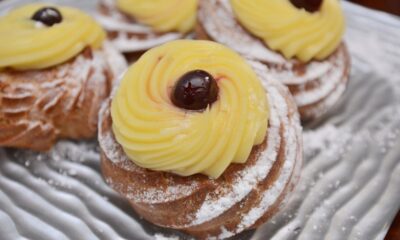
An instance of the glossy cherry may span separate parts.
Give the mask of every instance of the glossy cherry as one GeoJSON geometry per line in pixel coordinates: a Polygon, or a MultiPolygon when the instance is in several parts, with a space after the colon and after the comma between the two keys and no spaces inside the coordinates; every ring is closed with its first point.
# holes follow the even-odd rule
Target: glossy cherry
{"type": "Polygon", "coordinates": [[[323,0],[290,0],[291,3],[296,7],[300,9],[304,9],[307,11],[312,13],[318,11],[321,7],[323,0]]]}
{"type": "Polygon", "coordinates": [[[35,12],[31,19],[42,23],[47,26],[53,26],[53,25],[61,22],[63,18],[59,10],[53,7],[44,7],[35,12]]]}
{"type": "Polygon", "coordinates": [[[218,86],[216,81],[211,74],[205,71],[201,70],[194,70],[185,74],[179,78],[171,95],[171,99],[174,105],[181,108],[188,110],[203,110],[216,101],[218,97],[218,86]]]}

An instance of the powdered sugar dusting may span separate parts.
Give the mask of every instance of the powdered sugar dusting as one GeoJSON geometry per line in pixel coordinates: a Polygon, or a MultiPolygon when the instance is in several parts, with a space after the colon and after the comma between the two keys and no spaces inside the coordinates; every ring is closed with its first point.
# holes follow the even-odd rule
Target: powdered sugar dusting
{"type": "Polygon", "coordinates": [[[179,237],[175,236],[176,237],[167,237],[161,234],[156,234],[155,236],[154,234],[155,240],[180,240],[179,237]]]}
{"type": "Polygon", "coordinates": [[[311,111],[315,118],[321,115],[332,106],[339,97],[347,83],[347,74],[346,69],[349,67],[344,47],[342,47],[328,59],[324,61],[312,61],[304,66],[300,74],[295,71],[297,61],[284,59],[280,54],[270,50],[261,40],[253,36],[238,23],[234,15],[228,0],[209,0],[200,2],[199,20],[207,33],[211,38],[232,48],[247,58],[265,63],[268,71],[268,78],[282,82],[283,84],[295,86],[299,89],[293,93],[296,102],[299,107],[308,107],[319,102],[318,109],[313,109],[307,110],[311,115],[311,111]],[[312,89],[308,89],[305,84],[311,84],[315,85],[312,89]]]}
{"type": "Polygon", "coordinates": [[[239,25],[235,21],[229,0],[208,0],[199,2],[200,8],[199,6],[198,18],[209,35],[215,40],[228,46],[241,54],[257,60],[276,63],[279,64],[284,64],[286,61],[281,55],[268,50],[261,41],[252,37],[239,25]]]}
{"type": "MultiPolygon", "coordinates": [[[[285,155],[285,161],[280,175],[272,187],[268,189],[262,194],[263,198],[259,206],[254,208],[249,212],[242,215],[242,221],[234,231],[222,231],[220,238],[225,238],[241,232],[252,225],[275,203],[277,199],[282,193],[290,180],[291,174],[298,175],[299,167],[296,168],[296,173],[294,173],[295,165],[301,166],[301,144],[297,143],[301,140],[300,136],[301,130],[298,117],[288,118],[289,113],[286,100],[279,87],[269,81],[264,81],[270,104],[270,123],[268,131],[268,147],[261,155],[255,165],[244,169],[240,172],[229,189],[219,188],[217,190],[219,196],[216,200],[211,197],[207,197],[202,205],[199,209],[191,225],[197,225],[209,221],[218,216],[243,199],[254,189],[256,185],[266,177],[277,157],[277,151],[281,140],[280,129],[283,125],[285,130],[282,137],[286,140],[285,155]]],[[[249,62],[253,67],[260,78],[265,78],[265,68],[262,64],[255,62],[249,62]]]]}
{"type": "Polygon", "coordinates": [[[113,0],[101,0],[102,4],[106,7],[108,11],[107,14],[100,13],[96,13],[95,16],[97,20],[106,30],[110,32],[114,32],[117,36],[111,40],[118,50],[125,52],[131,52],[142,51],[170,41],[182,38],[184,36],[180,33],[174,32],[170,33],[160,34],[155,33],[151,28],[142,24],[129,20],[122,14],[118,11],[113,0]]]}
{"type": "MultiPolygon", "coordinates": [[[[248,195],[248,193],[252,191],[257,184],[266,177],[277,157],[277,149],[279,149],[279,145],[281,138],[279,131],[280,125],[281,123],[276,111],[275,106],[270,108],[270,123],[268,131],[268,147],[259,158],[255,165],[244,169],[240,172],[228,190],[223,187],[217,188],[216,192],[220,193],[218,199],[213,199],[212,194],[206,197],[204,202],[196,214],[195,219],[192,223],[194,226],[205,222],[218,216],[248,195]]],[[[271,88],[267,91],[270,92],[271,88]]],[[[271,100],[269,97],[269,101],[272,102],[271,100]]]]}
{"type": "Polygon", "coordinates": [[[56,138],[60,136],[73,138],[81,134],[83,138],[95,134],[97,128],[98,110],[101,103],[108,95],[109,86],[113,79],[113,74],[105,75],[112,69],[121,69],[126,67],[125,60],[115,61],[118,57],[113,57],[112,68],[108,53],[114,52],[114,56],[118,55],[120,59],[124,59],[106,42],[101,49],[97,50],[88,49],[69,61],[49,69],[39,70],[29,70],[21,72],[0,72],[0,81],[6,88],[0,94],[3,103],[0,109],[0,114],[18,113],[20,117],[14,119],[12,124],[3,124],[4,128],[12,127],[24,130],[16,132],[16,136],[0,136],[0,141],[5,145],[22,143],[34,135],[39,138],[43,135],[46,136],[42,143],[44,146],[51,145],[56,138]],[[72,133],[54,119],[64,117],[65,125],[74,124],[85,125],[85,133],[72,133]],[[73,110],[76,118],[69,116],[73,110]]]}
{"type": "Polygon", "coordinates": [[[106,41],[103,45],[104,52],[106,61],[107,61],[110,67],[113,74],[114,78],[113,84],[119,80],[127,69],[128,65],[126,60],[123,55],[120,54],[112,43],[106,41]]]}
{"type": "Polygon", "coordinates": [[[127,198],[136,202],[141,202],[149,204],[154,204],[161,203],[170,202],[192,195],[198,188],[198,182],[194,182],[189,185],[185,185],[169,186],[165,189],[155,188],[149,188],[145,191],[132,193],[127,195],[127,198]]]}
{"type": "MultiPolygon", "coordinates": [[[[282,194],[284,187],[288,185],[288,181],[292,183],[298,179],[301,167],[301,163],[302,153],[302,144],[298,142],[301,141],[301,128],[298,123],[298,117],[290,118],[285,117],[288,113],[284,116],[282,111],[279,116],[285,127],[284,137],[286,141],[285,155],[286,157],[282,170],[278,178],[271,187],[262,196],[262,198],[258,206],[254,206],[248,213],[242,216],[242,222],[240,223],[236,232],[240,232],[251,226],[267,211],[270,206],[275,203],[278,197],[282,194]]],[[[285,104],[282,102],[285,101],[281,94],[273,91],[268,91],[271,95],[271,99],[282,99],[276,103],[275,102],[277,108],[285,104]]],[[[267,89],[273,89],[271,86],[267,89]]]]}
{"type": "Polygon", "coordinates": [[[314,108],[308,109],[308,110],[304,112],[308,115],[320,116],[328,111],[331,106],[335,106],[333,105],[338,102],[338,101],[345,91],[346,89],[346,82],[339,84],[334,91],[330,93],[327,97],[317,104],[314,108]]]}
{"type": "Polygon", "coordinates": [[[98,136],[99,144],[102,149],[108,149],[104,153],[108,159],[115,163],[123,162],[129,159],[127,157],[124,153],[123,155],[122,153],[120,145],[116,142],[114,137],[111,131],[106,131],[104,130],[102,125],[103,117],[105,117],[108,112],[109,106],[109,101],[108,101],[103,104],[99,114],[99,138],[98,136]]]}
{"type": "MultiPolygon", "coordinates": [[[[251,214],[243,216],[243,222],[238,229],[228,234],[228,230],[222,233],[227,236],[233,233],[239,233],[251,226],[250,222],[258,220],[276,200],[283,192],[293,174],[296,160],[300,165],[301,159],[299,153],[301,149],[300,139],[299,135],[301,131],[300,128],[298,115],[292,110],[289,111],[288,102],[293,105],[286,89],[278,83],[266,80],[266,68],[263,64],[253,61],[248,61],[260,78],[266,90],[270,105],[270,113],[267,149],[262,152],[255,164],[242,169],[234,178],[229,186],[221,185],[207,195],[203,203],[194,215],[192,220],[186,226],[179,226],[180,228],[195,226],[209,221],[219,216],[230,208],[235,204],[242,200],[252,191],[257,188],[255,186],[266,178],[277,158],[277,150],[281,148],[280,143],[285,142],[284,152],[285,156],[285,163],[282,168],[282,174],[270,189],[267,189],[263,195],[270,196],[271,201],[269,205],[264,204],[257,213],[251,212],[251,214]],[[217,193],[217,198],[213,197],[217,193]]],[[[169,202],[194,194],[197,189],[197,182],[194,182],[190,185],[184,185],[168,186],[167,189],[152,188],[148,188],[144,191],[137,191],[134,189],[128,189],[127,199],[140,203],[153,204],[169,202]]],[[[103,105],[100,115],[99,138],[100,144],[106,155],[110,160],[116,164],[120,164],[127,160],[131,163],[122,150],[120,146],[116,141],[110,129],[106,130],[103,125],[108,125],[104,118],[109,117],[109,101],[103,105]]],[[[119,184],[108,180],[109,185],[119,184]]],[[[129,164],[135,168],[134,164],[129,164]]]]}
{"type": "MultiPolygon", "coordinates": [[[[173,186],[169,186],[165,189],[155,188],[146,188],[145,190],[137,191],[137,189],[128,187],[127,199],[140,203],[153,204],[170,202],[192,195],[198,188],[198,182],[193,182],[189,184],[181,184],[173,186]]],[[[127,156],[122,149],[121,145],[118,144],[111,129],[105,129],[105,118],[110,116],[110,100],[107,100],[102,107],[99,116],[99,138],[98,136],[99,143],[103,152],[109,160],[126,170],[131,171],[135,170],[137,167],[127,156]]],[[[114,187],[119,184],[114,182],[110,179],[106,179],[108,184],[114,187]]]]}

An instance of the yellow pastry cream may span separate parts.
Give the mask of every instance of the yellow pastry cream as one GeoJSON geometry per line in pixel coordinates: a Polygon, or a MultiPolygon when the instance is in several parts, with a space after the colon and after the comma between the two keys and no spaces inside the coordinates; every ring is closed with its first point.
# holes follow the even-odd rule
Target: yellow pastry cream
{"type": "Polygon", "coordinates": [[[318,11],[311,12],[307,11],[303,8],[298,8],[293,4],[294,0],[230,0],[234,13],[241,24],[254,35],[260,38],[265,42],[267,46],[276,51],[279,51],[288,59],[295,57],[304,62],[310,61],[312,59],[322,60],[326,58],[336,50],[340,43],[345,29],[345,20],[339,0],[323,0],[318,11]]]}
{"type": "Polygon", "coordinates": [[[249,156],[254,145],[262,144],[266,135],[268,122],[268,104],[266,94],[257,76],[251,67],[236,53],[224,46],[210,41],[177,40],[153,49],[144,54],[125,74],[112,101],[111,108],[111,114],[113,122],[113,129],[117,142],[121,144],[125,152],[134,163],[141,167],[158,171],[166,171],[185,176],[201,173],[217,179],[231,163],[245,163],[249,156]],[[218,87],[218,95],[215,102],[208,105],[202,110],[187,110],[176,106],[171,99],[171,95],[177,88],[177,81],[186,74],[198,70],[209,73],[218,87]]]}
{"type": "Polygon", "coordinates": [[[0,18],[0,69],[7,67],[17,69],[41,69],[57,65],[66,61],[77,55],[85,48],[89,46],[95,49],[101,46],[105,37],[105,33],[99,25],[88,15],[76,9],[68,7],[59,7],[40,4],[29,4],[16,9],[10,12],[6,15],[0,18]]]}
{"type": "Polygon", "coordinates": [[[177,31],[182,33],[186,33],[192,30],[195,24],[196,19],[197,5],[198,0],[123,0],[116,0],[118,8],[123,12],[135,18],[139,22],[151,26],[155,31],[162,32],[177,31]]]}

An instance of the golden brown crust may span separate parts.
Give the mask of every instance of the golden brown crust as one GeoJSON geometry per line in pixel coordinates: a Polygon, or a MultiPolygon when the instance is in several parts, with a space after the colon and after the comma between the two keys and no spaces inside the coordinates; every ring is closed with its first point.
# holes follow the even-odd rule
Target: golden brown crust
{"type": "Polygon", "coordinates": [[[287,105],[285,119],[276,126],[276,131],[269,129],[272,135],[275,131],[279,139],[277,143],[271,142],[271,136],[260,145],[254,147],[248,160],[245,164],[231,164],[220,178],[213,180],[201,174],[188,177],[182,177],[170,173],[150,171],[139,167],[129,160],[113,136],[111,128],[112,122],[109,110],[109,102],[105,104],[101,113],[99,139],[102,152],[101,157],[102,172],[108,184],[128,199],[133,207],[141,216],[154,224],[183,231],[200,239],[205,239],[210,236],[218,236],[225,230],[236,234],[244,230],[257,227],[272,217],[279,209],[293,188],[298,176],[302,158],[302,144],[300,130],[294,126],[298,126],[298,115],[296,107],[292,99],[284,89],[280,87],[279,91],[287,105]],[[218,192],[222,185],[226,189],[232,189],[234,183],[238,176],[257,164],[267,151],[276,151],[276,156],[271,168],[267,171],[267,176],[257,183],[251,191],[243,198],[236,202],[228,209],[210,220],[197,224],[193,222],[199,209],[210,197],[215,200],[221,197],[224,193],[218,192]],[[261,206],[261,202],[269,190],[273,188],[284,170],[283,164],[287,161],[295,161],[294,166],[289,175],[283,184],[283,189],[273,204],[262,212],[255,222],[245,227],[241,228],[243,217],[257,206],[261,206]],[[295,128],[293,142],[288,142],[287,135],[289,128],[295,128]],[[169,193],[171,188],[178,190],[173,197],[169,193]],[[289,148],[293,148],[295,153],[291,155],[289,148]]]}
{"type": "Polygon", "coordinates": [[[41,151],[50,149],[57,138],[83,139],[95,137],[97,128],[98,111],[102,102],[109,94],[114,74],[101,53],[93,52],[90,48],[86,48],[81,54],[64,64],[42,70],[34,70],[18,71],[8,69],[0,72],[0,146],[23,148],[27,148],[41,151]]]}

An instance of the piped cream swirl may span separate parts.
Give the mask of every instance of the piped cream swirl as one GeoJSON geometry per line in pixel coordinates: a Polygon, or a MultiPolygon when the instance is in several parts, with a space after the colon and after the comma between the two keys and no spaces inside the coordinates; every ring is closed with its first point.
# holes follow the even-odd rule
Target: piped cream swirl
{"type": "Polygon", "coordinates": [[[183,33],[189,32],[195,25],[197,6],[197,0],[122,0],[117,0],[117,5],[120,10],[134,17],[138,21],[152,27],[157,31],[162,32],[177,31],[183,33]]]}
{"type": "Polygon", "coordinates": [[[336,50],[340,43],[345,29],[345,20],[339,0],[324,0],[319,11],[311,13],[303,9],[298,9],[288,0],[230,0],[234,12],[240,23],[253,34],[261,39],[272,49],[280,52],[288,59],[295,57],[304,62],[310,61],[312,59],[322,60],[326,58],[336,50]]]}
{"type": "Polygon", "coordinates": [[[62,63],[72,58],[78,54],[86,47],[99,48],[102,44],[105,37],[105,33],[99,25],[88,15],[76,9],[68,7],[55,7],[60,11],[63,18],[62,22],[49,27],[31,19],[35,12],[43,7],[48,6],[43,4],[29,4],[12,11],[0,19],[0,69],[7,67],[18,69],[42,69],[62,63]]]}
{"type": "Polygon", "coordinates": [[[268,106],[266,94],[257,76],[249,65],[237,54],[222,45],[207,41],[180,40],[171,42],[151,50],[144,54],[126,73],[112,101],[111,109],[114,133],[117,140],[122,146],[125,152],[134,163],[142,167],[158,171],[167,171],[185,176],[202,173],[214,178],[218,178],[231,163],[244,163],[248,158],[253,146],[262,143],[266,135],[268,123],[268,106]],[[196,69],[200,69],[208,72],[216,79],[219,89],[219,99],[204,111],[186,111],[173,105],[170,98],[171,92],[179,78],[186,73],[196,69]]]}

